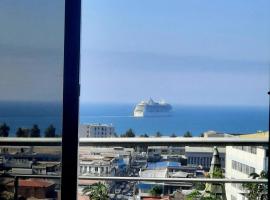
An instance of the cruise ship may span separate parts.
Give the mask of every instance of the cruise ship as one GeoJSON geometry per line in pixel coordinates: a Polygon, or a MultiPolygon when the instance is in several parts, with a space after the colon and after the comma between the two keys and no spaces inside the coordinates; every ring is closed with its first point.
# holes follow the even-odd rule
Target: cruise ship
{"type": "Polygon", "coordinates": [[[150,98],[148,101],[142,101],[138,104],[136,106],[134,110],[134,117],[152,117],[159,116],[171,116],[172,106],[164,101],[156,102],[150,98]]]}

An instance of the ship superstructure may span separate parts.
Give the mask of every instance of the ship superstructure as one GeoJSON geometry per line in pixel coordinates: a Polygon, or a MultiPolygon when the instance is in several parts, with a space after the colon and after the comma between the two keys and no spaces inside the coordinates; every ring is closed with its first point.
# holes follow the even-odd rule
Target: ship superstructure
{"type": "Polygon", "coordinates": [[[172,106],[164,101],[155,102],[154,100],[150,98],[148,101],[142,101],[136,105],[135,109],[134,110],[134,117],[139,117],[156,116],[171,116],[172,106]]]}

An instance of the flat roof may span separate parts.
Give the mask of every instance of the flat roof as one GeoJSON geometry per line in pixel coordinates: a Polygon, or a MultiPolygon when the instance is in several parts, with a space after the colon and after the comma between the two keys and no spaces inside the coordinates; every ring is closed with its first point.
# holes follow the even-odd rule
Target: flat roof
{"type": "MultiPolygon", "coordinates": [[[[186,146],[185,150],[186,154],[187,152],[194,153],[213,153],[213,147],[196,147],[186,146]]],[[[226,152],[226,148],[224,147],[218,147],[219,154],[220,153],[224,153],[226,152]]]]}

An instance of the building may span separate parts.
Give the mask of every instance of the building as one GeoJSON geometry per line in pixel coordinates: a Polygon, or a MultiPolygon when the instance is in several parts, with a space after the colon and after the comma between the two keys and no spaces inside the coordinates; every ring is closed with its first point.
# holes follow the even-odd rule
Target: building
{"type": "MultiPolygon", "coordinates": [[[[241,179],[248,178],[251,173],[255,173],[260,174],[262,170],[268,172],[268,163],[269,155],[268,148],[259,146],[255,147],[247,146],[226,146],[226,178],[237,179],[235,178],[241,179]]],[[[246,200],[248,199],[242,195],[247,192],[242,186],[242,184],[227,183],[226,186],[227,200],[239,200],[237,199],[246,200]]],[[[258,133],[241,135],[236,137],[245,138],[269,138],[269,132],[262,132],[258,133]]]]}
{"type": "Polygon", "coordinates": [[[82,137],[115,137],[115,128],[111,125],[113,124],[107,125],[109,124],[103,124],[97,123],[99,124],[80,124],[79,127],[79,136],[82,137]]]}
{"type": "Polygon", "coordinates": [[[212,130],[211,130],[204,132],[203,135],[204,138],[219,137],[229,137],[233,136],[230,134],[217,132],[212,130]]]}
{"type": "MultiPolygon", "coordinates": [[[[164,161],[166,162],[162,162],[148,163],[146,168],[141,169],[139,173],[139,176],[143,178],[168,178],[172,177],[177,178],[183,177],[187,178],[192,176],[191,174],[181,171],[181,163],[175,162],[170,162],[164,161]]],[[[139,196],[143,197],[150,196],[149,192],[154,186],[158,184],[162,188],[163,194],[164,195],[169,195],[180,189],[191,189],[193,185],[192,183],[183,182],[179,183],[172,183],[168,182],[164,183],[146,182],[141,181],[137,186],[139,191],[139,196]]]]}
{"type": "Polygon", "coordinates": [[[134,150],[133,148],[113,147],[102,148],[100,147],[79,147],[79,174],[87,176],[122,176],[127,172],[131,165],[132,157],[134,150]]]}
{"type": "Polygon", "coordinates": [[[174,161],[183,161],[183,159],[182,157],[185,153],[185,147],[181,147],[165,146],[149,146],[147,150],[147,155],[149,163],[150,162],[156,162],[161,160],[161,159],[165,160],[174,161]]]}
{"type": "Polygon", "coordinates": [[[134,149],[132,148],[114,147],[105,147],[107,148],[101,147],[87,147],[83,146],[85,147],[79,147],[79,154],[87,156],[88,155],[93,155],[107,157],[118,157],[120,156],[124,161],[127,167],[130,167],[131,161],[134,154],[134,149]]]}
{"type": "MultiPolygon", "coordinates": [[[[18,184],[18,195],[19,197],[23,197],[27,199],[29,198],[40,199],[55,199],[57,198],[57,194],[55,190],[55,185],[57,185],[53,182],[41,179],[19,179],[18,184]]],[[[10,183],[8,183],[7,186],[8,191],[13,192],[14,190],[14,183],[12,182],[10,183]]]]}
{"type": "Polygon", "coordinates": [[[116,159],[113,157],[93,156],[94,155],[86,156],[81,156],[80,154],[79,167],[79,173],[80,175],[95,176],[115,176],[118,168],[116,159]]]}
{"type": "MultiPolygon", "coordinates": [[[[211,165],[211,162],[213,154],[213,148],[209,147],[194,147],[186,146],[185,151],[185,155],[187,158],[187,165],[192,166],[201,166],[205,169],[209,169],[211,165]]],[[[222,168],[225,168],[225,155],[226,149],[223,147],[219,147],[219,154],[222,168]]]]}

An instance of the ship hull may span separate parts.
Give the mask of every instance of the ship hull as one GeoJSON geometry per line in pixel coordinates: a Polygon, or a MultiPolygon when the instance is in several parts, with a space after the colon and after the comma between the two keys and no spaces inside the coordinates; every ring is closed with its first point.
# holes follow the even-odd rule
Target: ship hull
{"type": "Polygon", "coordinates": [[[134,110],[133,116],[136,117],[161,117],[170,116],[172,108],[170,104],[163,102],[154,102],[151,98],[148,102],[144,101],[142,101],[138,104],[136,106],[134,110]]]}
{"type": "Polygon", "coordinates": [[[134,111],[134,115],[132,116],[137,117],[166,117],[171,116],[172,113],[170,112],[138,112],[134,111]]]}

